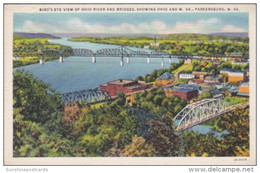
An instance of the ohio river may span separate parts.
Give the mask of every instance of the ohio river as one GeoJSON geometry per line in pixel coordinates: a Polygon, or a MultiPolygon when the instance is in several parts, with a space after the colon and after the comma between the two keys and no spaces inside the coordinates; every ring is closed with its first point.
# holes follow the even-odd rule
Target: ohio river
{"type": "MultiPolygon", "coordinates": [[[[45,62],[45,65],[35,64],[22,67],[15,69],[24,69],[32,72],[34,76],[48,84],[54,89],[61,93],[64,93],[72,91],[95,88],[102,84],[112,80],[121,79],[134,79],[140,75],[144,76],[145,75],[151,73],[153,70],[158,69],[168,68],[170,65],[167,58],[164,59],[164,67],[161,67],[161,63],[162,59],[158,58],[151,59],[151,63],[147,65],[147,61],[146,57],[142,58],[130,58],[130,62],[128,65],[126,62],[126,58],[124,58],[124,66],[120,66],[120,57],[96,57],[96,63],[92,63],[92,57],[80,57],[72,56],[64,59],[64,63],[59,63],[58,60],[51,61],[45,62]]],[[[72,47],[73,48],[86,48],[95,51],[99,49],[108,48],[116,48],[120,46],[116,45],[98,44],[86,42],[72,42],[65,38],[61,39],[50,40],[48,41],[52,43],[56,43],[72,47]]],[[[178,60],[176,59],[172,61],[178,62],[178,60]]],[[[130,48],[133,49],[138,49],[136,48],[130,48]]]]}

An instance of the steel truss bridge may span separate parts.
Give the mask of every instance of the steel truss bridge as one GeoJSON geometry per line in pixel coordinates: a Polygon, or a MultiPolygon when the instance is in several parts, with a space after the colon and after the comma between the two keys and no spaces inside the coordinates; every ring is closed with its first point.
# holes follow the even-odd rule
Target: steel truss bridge
{"type": "MultiPolygon", "coordinates": [[[[152,58],[167,58],[172,59],[170,58],[187,59],[196,59],[214,61],[214,58],[231,58],[229,57],[236,58],[241,58],[236,56],[218,55],[200,55],[174,54],[169,54],[168,52],[148,49],[149,50],[137,50],[139,49],[134,50],[128,47],[124,46],[118,46],[120,47],[112,48],[106,48],[95,51],[85,48],[68,48],[61,51],[53,50],[43,50],[42,48],[42,57],[43,59],[44,55],[51,56],[59,56],[63,58],[65,57],[72,56],[79,56],[96,58],[97,57],[121,57],[123,60],[123,57],[127,57],[129,62],[129,57],[152,58]]],[[[246,60],[249,58],[245,56],[244,55],[243,59],[246,60]]],[[[93,59],[93,63],[97,60],[93,59]]]]}
{"type": "Polygon", "coordinates": [[[60,95],[62,100],[65,104],[69,104],[78,101],[80,101],[84,103],[90,104],[94,104],[104,102],[111,101],[112,99],[108,93],[106,92],[100,91],[99,88],[94,88],[96,89],[91,89],[76,91],[65,93],[60,95]]]}
{"type": "Polygon", "coordinates": [[[176,128],[176,131],[184,131],[192,127],[219,116],[223,114],[231,111],[235,109],[240,106],[244,108],[248,106],[250,104],[246,103],[241,103],[233,105],[229,105],[228,103],[221,99],[216,99],[212,98],[214,99],[204,99],[202,100],[188,105],[184,108],[175,116],[174,121],[178,124],[176,128]]]}

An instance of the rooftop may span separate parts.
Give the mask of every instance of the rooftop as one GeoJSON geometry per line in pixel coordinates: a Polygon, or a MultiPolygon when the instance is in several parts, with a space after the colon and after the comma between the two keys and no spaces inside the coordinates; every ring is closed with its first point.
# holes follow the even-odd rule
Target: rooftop
{"type": "Polygon", "coordinates": [[[188,93],[189,92],[194,91],[197,89],[191,88],[173,88],[173,91],[180,92],[188,93]]]}
{"type": "Polygon", "coordinates": [[[221,78],[217,75],[213,75],[205,77],[208,79],[208,78],[211,79],[219,79],[221,78]]]}
{"type": "Polygon", "coordinates": [[[166,72],[164,73],[159,77],[157,78],[162,80],[163,78],[164,80],[166,80],[164,79],[169,80],[173,78],[173,74],[169,73],[170,72],[166,72]]]}
{"type": "Polygon", "coordinates": [[[242,53],[240,52],[232,52],[231,55],[238,55],[236,54],[242,55],[242,53]]]}
{"type": "Polygon", "coordinates": [[[249,96],[249,93],[237,93],[237,95],[244,96],[249,96]]]}
{"type": "Polygon", "coordinates": [[[220,90],[216,89],[209,91],[213,94],[220,94],[222,92],[220,90]]]}
{"type": "Polygon", "coordinates": [[[131,89],[135,88],[138,88],[146,85],[150,85],[148,84],[138,84],[134,85],[125,87],[128,88],[133,88],[131,89]]]}
{"type": "Polygon", "coordinates": [[[180,84],[177,86],[181,87],[185,87],[183,88],[187,87],[192,88],[198,90],[199,90],[200,86],[195,84],[189,84],[183,83],[185,84],[180,84]]]}
{"type": "Polygon", "coordinates": [[[226,89],[230,92],[238,92],[239,91],[238,87],[230,85],[229,85],[225,87],[227,88],[226,89]]]}
{"type": "Polygon", "coordinates": [[[245,73],[246,71],[235,70],[226,68],[224,68],[219,71],[221,72],[226,72],[239,73],[245,73]]]}
{"type": "Polygon", "coordinates": [[[117,80],[116,80],[108,82],[108,83],[117,84],[123,84],[121,85],[131,83],[135,81],[133,80],[127,80],[123,79],[119,79],[117,80]]]}
{"type": "Polygon", "coordinates": [[[241,83],[240,87],[241,86],[249,86],[249,82],[245,82],[241,83]]]}

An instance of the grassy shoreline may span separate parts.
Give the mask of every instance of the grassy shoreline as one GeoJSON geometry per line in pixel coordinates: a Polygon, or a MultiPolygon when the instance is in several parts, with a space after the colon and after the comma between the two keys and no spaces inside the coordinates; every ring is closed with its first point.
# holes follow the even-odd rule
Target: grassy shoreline
{"type": "MultiPolygon", "coordinates": [[[[35,64],[39,63],[40,58],[41,48],[46,49],[59,51],[64,49],[68,47],[69,46],[66,46],[54,43],[50,43],[49,40],[53,39],[57,39],[55,38],[28,38],[22,37],[13,41],[13,68],[20,67],[28,65],[35,64]],[[15,57],[20,57],[16,61],[15,57]]],[[[59,59],[59,56],[44,56],[44,60],[45,62],[59,59]]]]}

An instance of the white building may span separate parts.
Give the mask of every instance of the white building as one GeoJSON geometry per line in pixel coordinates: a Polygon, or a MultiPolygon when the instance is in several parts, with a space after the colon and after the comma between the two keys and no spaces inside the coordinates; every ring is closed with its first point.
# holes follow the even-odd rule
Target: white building
{"type": "Polygon", "coordinates": [[[155,47],[159,47],[160,43],[158,42],[154,43],[150,43],[150,46],[155,47]]]}
{"type": "Polygon", "coordinates": [[[195,75],[190,73],[180,73],[179,76],[180,79],[191,79],[195,78],[195,75]]]}
{"type": "Polygon", "coordinates": [[[144,49],[149,49],[150,47],[150,45],[146,45],[145,44],[144,49]]]}

